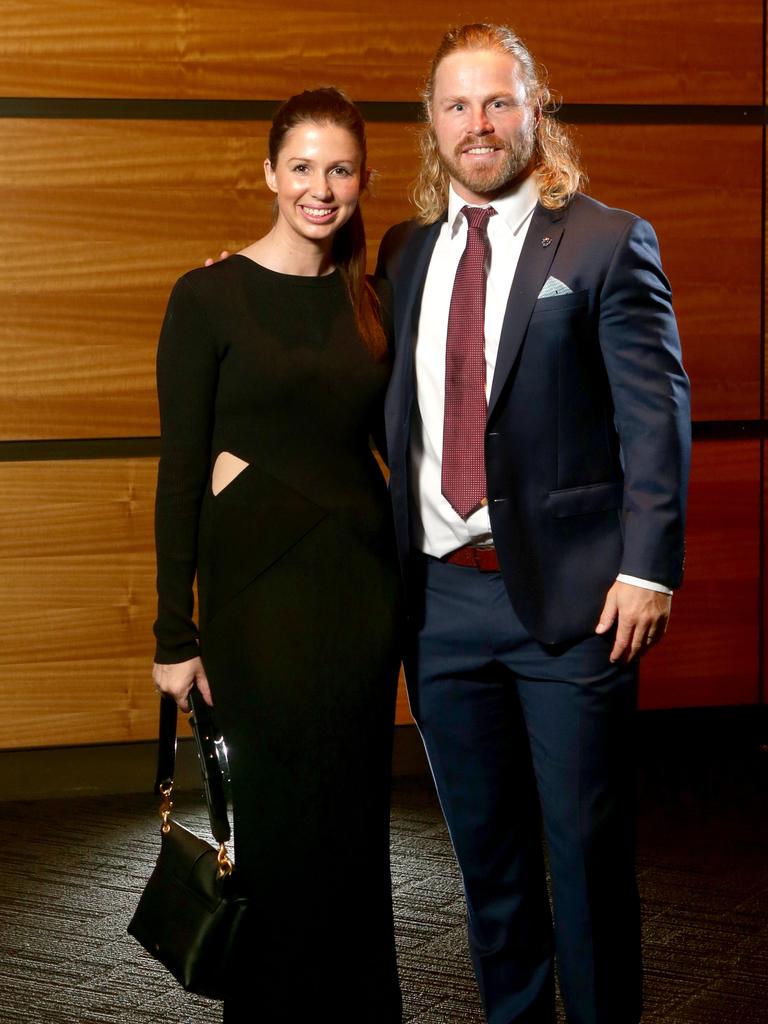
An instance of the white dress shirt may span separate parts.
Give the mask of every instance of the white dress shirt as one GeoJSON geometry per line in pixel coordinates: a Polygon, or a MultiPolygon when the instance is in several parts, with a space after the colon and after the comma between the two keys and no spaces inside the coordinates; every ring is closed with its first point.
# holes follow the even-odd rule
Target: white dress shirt
{"type": "MultiPolygon", "coordinates": [[[[493,541],[488,508],[480,507],[463,520],[441,493],[446,344],[449,308],[454,279],[467,239],[467,222],[461,211],[467,203],[450,188],[448,215],[435,244],[424,286],[415,350],[416,401],[411,434],[411,484],[414,501],[412,540],[417,549],[439,558],[466,544],[491,545],[493,541]]],[[[497,213],[487,222],[490,256],[487,271],[485,316],[486,400],[490,395],[503,320],[513,279],[538,196],[536,178],[532,174],[514,190],[489,204],[497,213]]],[[[660,584],[619,574],[618,580],[669,594],[671,590],[660,584]]]]}

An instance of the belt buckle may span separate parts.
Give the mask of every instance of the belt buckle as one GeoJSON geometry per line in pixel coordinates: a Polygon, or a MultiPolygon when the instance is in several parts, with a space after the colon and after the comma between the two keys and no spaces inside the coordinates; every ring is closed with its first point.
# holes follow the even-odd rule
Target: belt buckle
{"type": "Polygon", "coordinates": [[[478,546],[472,545],[471,549],[474,564],[477,569],[482,572],[498,571],[498,559],[494,545],[482,546],[478,546]],[[484,554],[488,555],[487,559],[482,558],[484,554]]]}

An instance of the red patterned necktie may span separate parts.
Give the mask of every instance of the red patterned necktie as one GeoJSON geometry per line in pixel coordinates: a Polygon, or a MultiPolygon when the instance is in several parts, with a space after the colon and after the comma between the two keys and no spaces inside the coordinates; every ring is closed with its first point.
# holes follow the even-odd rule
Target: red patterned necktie
{"type": "Polygon", "coordinates": [[[456,272],[449,312],[446,349],[445,394],[441,487],[442,493],[459,515],[464,519],[481,504],[487,495],[484,458],[484,437],[487,413],[484,324],[486,285],[486,260],[488,252],[487,221],[497,212],[491,207],[482,208],[465,206],[461,211],[468,223],[467,242],[456,272]]]}

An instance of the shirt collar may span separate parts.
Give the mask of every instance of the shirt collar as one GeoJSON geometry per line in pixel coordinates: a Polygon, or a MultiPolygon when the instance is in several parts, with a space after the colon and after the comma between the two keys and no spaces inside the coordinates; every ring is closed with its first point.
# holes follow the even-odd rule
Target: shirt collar
{"type": "Polygon", "coordinates": [[[487,204],[469,204],[455,192],[452,185],[449,188],[448,215],[448,223],[451,227],[451,237],[455,236],[465,219],[461,214],[462,208],[467,205],[491,206],[496,210],[498,219],[504,222],[513,234],[517,233],[530,216],[538,201],[538,184],[535,174],[530,174],[509,192],[487,204]]]}

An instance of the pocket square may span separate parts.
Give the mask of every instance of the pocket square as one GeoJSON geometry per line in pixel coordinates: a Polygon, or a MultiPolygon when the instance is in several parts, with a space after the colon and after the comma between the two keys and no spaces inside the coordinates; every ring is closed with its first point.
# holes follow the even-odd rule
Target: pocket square
{"type": "Polygon", "coordinates": [[[552,296],[572,294],[572,289],[567,285],[553,276],[550,276],[541,290],[537,298],[540,299],[547,298],[552,296]]]}

